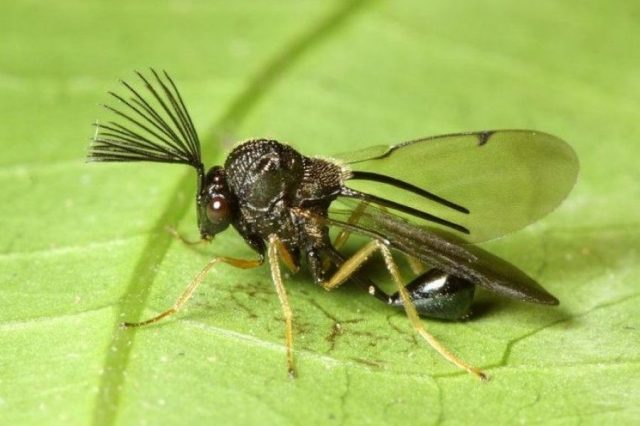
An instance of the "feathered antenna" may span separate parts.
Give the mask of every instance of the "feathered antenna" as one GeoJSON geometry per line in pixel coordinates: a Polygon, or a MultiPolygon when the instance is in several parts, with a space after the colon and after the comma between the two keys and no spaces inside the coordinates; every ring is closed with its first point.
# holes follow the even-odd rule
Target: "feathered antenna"
{"type": "Polygon", "coordinates": [[[125,106],[120,109],[107,105],[102,105],[124,120],[122,124],[112,121],[102,124],[96,123],[97,131],[92,141],[87,159],[88,161],[109,162],[141,161],[188,164],[197,169],[199,180],[204,175],[204,168],[201,160],[200,143],[193,123],[177,87],[166,71],[163,72],[164,79],[152,68],[156,86],[140,73],[136,72],[151,96],[146,99],[126,81],[120,81],[130,93],[128,99],[113,92],[108,93],[125,106]]]}

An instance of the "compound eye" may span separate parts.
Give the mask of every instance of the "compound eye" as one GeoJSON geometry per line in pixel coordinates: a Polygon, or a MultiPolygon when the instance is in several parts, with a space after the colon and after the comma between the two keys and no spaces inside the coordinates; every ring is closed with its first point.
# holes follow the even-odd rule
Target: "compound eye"
{"type": "Polygon", "coordinates": [[[229,204],[224,196],[217,195],[212,197],[206,208],[206,213],[208,218],[213,224],[220,225],[224,225],[228,224],[229,220],[230,212],[229,204]]]}

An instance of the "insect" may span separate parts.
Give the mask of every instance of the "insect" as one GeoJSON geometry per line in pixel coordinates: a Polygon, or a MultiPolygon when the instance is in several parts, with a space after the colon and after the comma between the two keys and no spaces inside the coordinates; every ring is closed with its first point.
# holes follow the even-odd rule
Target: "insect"
{"type": "Polygon", "coordinates": [[[453,354],[427,332],[419,316],[457,320],[467,315],[477,286],[503,296],[539,304],[556,305],[558,300],[519,270],[473,247],[471,243],[489,240],[520,229],[551,212],[568,195],[576,180],[579,162],[570,146],[550,134],[527,130],[505,130],[474,132],[424,138],[390,146],[377,146],[329,158],[305,156],[288,145],[269,139],[254,139],[235,145],[223,165],[204,169],[198,136],[179,90],[169,75],[152,70],[149,78],[137,72],[145,89],[140,91],[125,81],[126,96],[110,92],[119,107],[106,106],[118,119],[99,124],[88,154],[88,161],[113,162],[142,161],[185,164],[195,168],[197,180],[196,204],[201,241],[208,241],[231,225],[258,256],[248,259],[214,256],[186,288],[173,307],[145,321],[124,323],[125,328],[152,324],[181,310],[214,265],[225,263],[238,268],[256,268],[267,262],[284,317],[288,373],[295,375],[292,326],[293,316],[281,274],[281,263],[294,273],[305,263],[316,283],[329,291],[351,280],[387,305],[403,308],[416,331],[436,350],[455,365],[482,379],[488,377],[453,354]],[[360,267],[376,253],[381,254],[396,291],[387,295],[360,267]],[[340,251],[351,234],[366,238],[366,242],[349,257],[340,251]],[[395,260],[399,255],[406,258],[416,275],[407,285],[395,260]],[[332,242],[329,229],[339,229],[338,237],[332,242]]]}

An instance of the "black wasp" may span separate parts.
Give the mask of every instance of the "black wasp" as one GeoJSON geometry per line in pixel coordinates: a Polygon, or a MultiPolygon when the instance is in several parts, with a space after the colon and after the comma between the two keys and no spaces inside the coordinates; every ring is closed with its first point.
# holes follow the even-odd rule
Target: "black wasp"
{"type": "Polygon", "coordinates": [[[564,141],[545,133],[526,130],[504,130],[463,133],[419,139],[391,146],[377,146],[329,158],[306,157],[287,145],[274,140],[254,139],[235,145],[223,165],[206,170],[202,164],[199,139],[181,95],[169,74],[152,71],[152,79],[138,74],[147,91],[146,97],[125,81],[126,96],[110,93],[120,104],[120,108],[105,106],[121,120],[100,124],[88,155],[90,161],[144,161],[188,164],[196,170],[198,223],[202,241],[208,241],[231,224],[257,254],[254,260],[215,256],[186,288],[173,307],[146,321],[123,324],[129,327],[151,324],[182,309],[212,266],[223,262],[239,268],[256,268],[267,260],[285,318],[287,362],[290,374],[294,374],[292,327],[292,313],[282,280],[280,262],[295,273],[304,260],[316,283],[329,290],[351,280],[388,305],[404,308],[415,330],[449,361],[481,378],[487,377],[452,354],[425,330],[418,316],[452,319],[463,319],[471,305],[476,285],[501,295],[529,302],[556,305],[558,300],[517,269],[468,244],[495,238],[529,225],[554,209],[567,196],[577,178],[578,162],[573,150],[564,141]],[[359,269],[376,252],[380,253],[397,291],[387,295],[359,269]],[[339,251],[351,233],[368,238],[368,242],[348,258],[339,251]],[[406,286],[393,255],[404,256],[416,277],[406,286]],[[331,226],[341,230],[333,243],[329,236],[331,226]]]}

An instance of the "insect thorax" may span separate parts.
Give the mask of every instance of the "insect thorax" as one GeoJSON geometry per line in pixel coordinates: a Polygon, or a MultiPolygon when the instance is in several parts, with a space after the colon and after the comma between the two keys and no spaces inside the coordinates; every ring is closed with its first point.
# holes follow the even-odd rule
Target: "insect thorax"
{"type": "Polygon", "coordinates": [[[237,199],[238,215],[234,225],[245,238],[259,238],[266,240],[270,234],[277,234],[284,243],[294,252],[300,250],[307,251],[317,243],[328,238],[327,228],[317,226],[317,220],[311,230],[309,222],[294,213],[300,209],[311,213],[315,216],[326,216],[329,205],[337,196],[342,186],[344,172],[340,166],[324,159],[314,158],[304,156],[289,146],[273,140],[258,139],[245,142],[237,146],[228,156],[225,165],[228,187],[237,199]]]}

